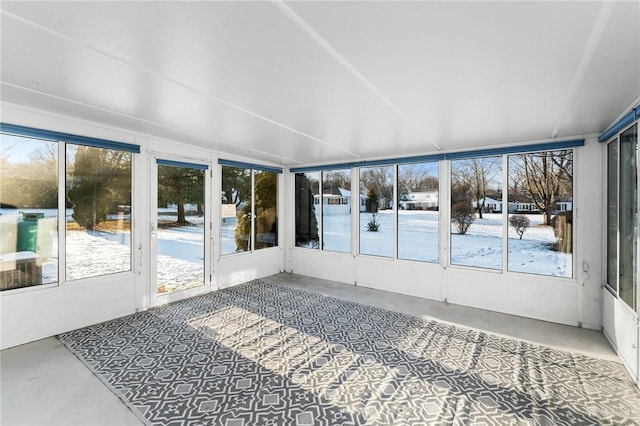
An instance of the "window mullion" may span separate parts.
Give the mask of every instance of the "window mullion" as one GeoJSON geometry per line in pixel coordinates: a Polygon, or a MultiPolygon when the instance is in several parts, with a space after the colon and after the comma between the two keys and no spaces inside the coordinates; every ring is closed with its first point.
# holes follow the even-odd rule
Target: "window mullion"
{"type": "MultiPolygon", "coordinates": [[[[439,180],[439,197],[438,201],[439,217],[439,263],[445,270],[450,264],[451,227],[451,160],[440,161],[439,180]]],[[[446,297],[444,292],[442,297],[446,297]]]]}
{"type": "MultiPolygon", "coordinates": [[[[360,217],[360,172],[358,167],[352,168],[351,181],[351,251],[354,258],[359,255],[360,249],[360,245],[359,243],[361,230],[359,225],[360,217]]],[[[354,266],[354,277],[357,277],[357,266],[354,266]]]]}
{"type": "Polygon", "coordinates": [[[319,209],[318,216],[319,220],[318,227],[319,250],[324,251],[324,233],[323,229],[324,225],[324,190],[323,185],[324,187],[325,172],[320,170],[319,177],[318,189],[319,199],[319,209]]]}
{"type": "Polygon", "coordinates": [[[393,201],[393,205],[392,209],[393,215],[393,238],[394,252],[393,258],[398,260],[398,240],[399,236],[398,219],[398,208],[397,210],[398,202],[398,164],[393,165],[393,172],[394,176],[393,183],[393,196],[392,194],[393,201]]]}
{"type": "Polygon", "coordinates": [[[256,217],[255,210],[255,170],[251,169],[251,210],[250,233],[251,231],[250,238],[250,246],[249,248],[250,252],[255,251],[255,221],[256,217]]]}
{"type": "Polygon", "coordinates": [[[508,190],[509,180],[508,155],[503,155],[502,160],[502,198],[501,196],[502,204],[502,234],[503,243],[502,260],[502,274],[506,273],[508,270],[508,262],[509,242],[508,238],[509,228],[509,223],[508,221],[509,217],[508,190]]]}
{"type": "Polygon", "coordinates": [[[58,285],[64,285],[66,282],[66,170],[67,166],[66,151],[66,142],[59,142],[58,145],[58,285]]]}

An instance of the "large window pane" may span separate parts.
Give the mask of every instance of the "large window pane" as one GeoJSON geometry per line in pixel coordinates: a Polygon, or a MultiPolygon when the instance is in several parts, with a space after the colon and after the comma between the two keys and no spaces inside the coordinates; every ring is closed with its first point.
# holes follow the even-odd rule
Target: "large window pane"
{"type": "Polygon", "coordinates": [[[239,220],[243,217],[250,218],[251,208],[251,169],[240,168],[227,166],[222,166],[222,189],[221,234],[221,255],[243,252],[250,250],[251,240],[250,224],[247,226],[238,227],[239,220]]]}
{"type": "Polygon", "coordinates": [[[399,196],[398,225],[398,258],[402,259],[433,262],[438,262],[439,187],[438,170],[438,162],[398,165],[398,192],[399,196]]]}
{"type": "Polygon", "coordinates": [[[637,209],[637,194],[638,190],[637,173],[637,152],[638,148],[637,137],[637,125],[620,134],[620,174],[619,219],[620,223],[619,228],[620,245],[619,250],[619,297],[628,304],[632,309],[636,310],[637,292],[638,284],[636,280],[637,262],[637,236],[638,232],[637,209]]]}
{"type": "Polygon", "coordinates": [[[319,249],[319,225],[320,205],[319,192],[320,172],[313,172],[311,173],[295,173],[295,243],[296,247],[319,249]]]}
{"type": "Polygon", "coordinates": [[[158,179],[157,202],[157,272],[156,281],[158,294],[170,293],[204,285],[205,267],[205,212],[204,208],[205,198],[205,169],[158,164],[157,173],[158,179]]]}
{"type": "Polygon", "coordinates": [[[278,222],[277,215],[277,200],[278,174],[273,172],[263,171],[255,171],[255,222],[254,226],[255,232],[255,250],[264,248],[273,247],[278,245],[277,236],[277,226],[278,222]]]}
{"type": "Polygon", "coordinates": [[[8,290],[17,288],[58,282],[58,144],[53,142],[1,134],[0,171],[0,290],[8,290]]]}
{"type": "Polygon", "coordinates": [[[456,160],[451,162],[451,264],[502,270],[502,180],[501,176],[502,164],[502,157],[487,157],[474,159],[456,160]]]}
{"type": "Polygon", "coordinates": [[[573,249],[573,150],[560,150],[513,155],[509,156],[509,181],[508,194],[509,208],[508,271],[565,277],[571,277],[573,269],[572,255],[573,249]]]}
{"type": "Polygon", "coordinates": [[[352,200],[351,191],[351,170],[339,170],[337,171],[325,171],[322,176],[323,186],[322,224],[323,240],[323,250],[343,252],[351,252],[351,204],[352,200]]]}
{"type": "Polygon", "coordinates": [[[368,167],[360,169],[360,212],[359,217],[360,233],[360,253],[364,254],[388,257],[394,257],[394,239],[393,208],[394,204],[393,197],[393,179],[394,175],[393,166],[383,166],[381,167],[368,167]]]}
{"type": "Polygon", "coordinates": [[[66,236],[66,279],[71,280],[131,270],[131,212],[132,154],[128,152],[67,144],[66,149],[66,183],[67,187],[66,236]]]}
{"type": "Polygon", "coordinates": [[[618,265],[617,261],[618,251],[618,139],[608,144],[607,151],[607,283],[617,295],[618,289],[618,265]]]}

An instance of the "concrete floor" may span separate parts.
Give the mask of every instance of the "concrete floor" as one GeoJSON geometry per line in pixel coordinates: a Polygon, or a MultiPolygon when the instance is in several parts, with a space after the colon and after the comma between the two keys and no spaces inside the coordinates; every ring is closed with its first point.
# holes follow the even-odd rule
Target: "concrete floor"
{"type": "MultiPolygon", "coordinates": [[[[0,424],[4,426],[23,425],[106,425],[139,425],[143,423],[97,378],[63,346],[54,337],[39,341],[5,350],[0,353],[0,424]]],[[[430,319],[436,319],[504,336],[528,341],[568,351],[577,352],[608,360],[619,360],[601,332],[560,325],[471,308],[453,305],[333,282],[293,274],[283,273],[264,279],[268,281],[276,282],[330,296],[430,319]]]]}

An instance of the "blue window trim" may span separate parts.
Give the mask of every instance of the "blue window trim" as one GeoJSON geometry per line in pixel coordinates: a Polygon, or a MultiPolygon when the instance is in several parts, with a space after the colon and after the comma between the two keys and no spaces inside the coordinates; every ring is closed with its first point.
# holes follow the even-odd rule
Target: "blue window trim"
{"type": "Polygon", "coordinates": [[[402,164],[419,163],[432,162],[436,162],[445,159],[445,154],[434,154],[432,155],[428,155],[407,157],[401,158],[390,159],[372,160],[365,161],[358,163],[353,164],[358,167],[368,167],[385,165],[402,164]]]}
{"type": "Polygon", "coordinates": [[[431,155],[414,156],[410,157],[396,158],[373,160],[367,160],[358,162],[354,162],[334,164],[314,166],[291,168],[289,172],[296,173],[301,173],[317,171],[337,170],[348,169],[354,167],[369,167],[385,165],[403,164],[435,162],[445,159],[445,154],[433,154],[431,155]]]}
{"type": "Polygon", "coordinates": [[[640,119],[640,105],[633,108],[619,120],[603,132],[601,136],[598,138],[599,142],[605,142],[618,133],[626,127],[636,121],[640,119]]]}
{"type": "Polygon", "coordinates": [[[80,145],[106,149],[110,149],[134,153],[140,153],[140,146],[138,145],[112,141],[108,140],[83,136],[60,132],[52,131],[17,125],[5,123],[0,123],[0,132],[19,136],[35,138],[63,142],[80,145]]]}
{"type": "Polygon", "coordinates": [[[283,173],[283,169],[281,168],[267,166],[250,163],[234,161],[230,160],[219,159],[218,162],[220,165],[248,169],[271,172],[281,174],[283,173]]]}
{"type": "Polygon", "coordinates": [[[445,158],[450,160],[467,159],[508,154],[514,154],[530,152],[558,150],[584,146],[585,142],[583,139],[558,142],[542,143],[500,148],[456,152],[445,154],[445,158]]]}
{"type": "Polygon", "coordinates": [[[347,169],[353,167],[365,167],[385,165],[433,162],[444,160],[466,159],[507,154],[512,154],[541,151],[556,150],[584,146],[586,140],[582,139],[573,140],[554,142],[548,142],[499,148],[466,151],[438,154],[398,158],[376,160],[325,165],[292,168],[288,171],[292,173],[300,173],[329,170],[347,169]]]}
{"type": "Polygon", "coordinates": [[[356,163],[349,162],[351,163],[345,163],[325,165],[312,166],[306,167],[301,167],[291,168],[288,170],[292,173],[305,173],[309,172],[322,171],[341,170],[350,169],[356,166],[356,163]]]}
{"type": "Polygon", "coordinates": [[[170,160],[160,159],[156,159],[157,165],[162,165],[176,167],[188,168],[195,169],[206,170],[210,167],[208,165],[202,164],[183,162],[170,160]]]}

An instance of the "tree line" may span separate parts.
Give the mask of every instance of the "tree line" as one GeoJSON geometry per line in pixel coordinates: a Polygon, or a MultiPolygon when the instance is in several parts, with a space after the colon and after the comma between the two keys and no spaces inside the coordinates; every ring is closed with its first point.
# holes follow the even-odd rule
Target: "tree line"
{"type": "MultiPolygon", "coordinates": [[[[73,210],[72,217],[79,225],[88,229],[93,229],[109,215],[118,211],[118,205],[131,205],[131,153],[83,146],[67,146],[70,153],[67,157],[65,187],[65,207],[73,210]]],[[[11,163],[4,152],[0,158],[2,173],[2,204],[5,208],[58,209],[58,151],[55,143],[45,145],[29,154],[27,163],[11,163]]]]}

